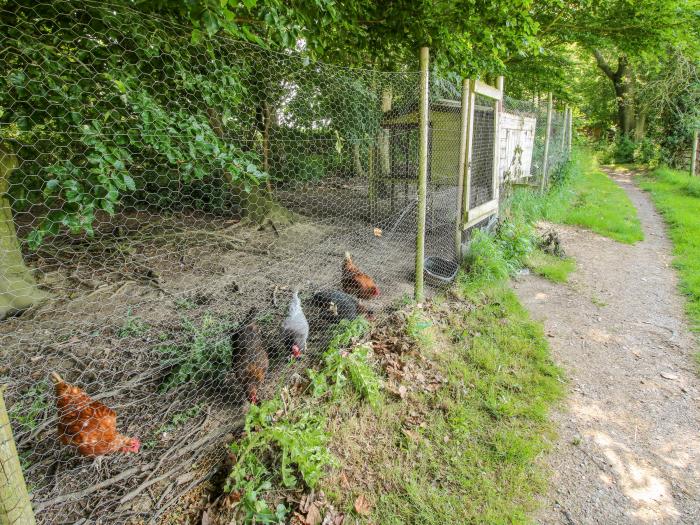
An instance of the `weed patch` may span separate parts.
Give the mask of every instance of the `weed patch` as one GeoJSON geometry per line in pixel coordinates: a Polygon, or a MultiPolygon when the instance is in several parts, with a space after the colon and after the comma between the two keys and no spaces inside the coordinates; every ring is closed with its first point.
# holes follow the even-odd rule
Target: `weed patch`
{"type": "Polygon", "coordinates": [[[181,323],[185,341],[166,343],[158,347],[158,351],[163,355],[161,363],[163,367],[169,367],[173,369],[165,380],[161,388],[167,390],[187,382],[197,382],[231,368],[231,354],[230,339],[227,334],[231,328],[230,323],[218,319],[210,315],[205,315],[199,323],[186,318],[182,319],[181,323]]]}
{"type": "Polygon", "coordinates": [[[558,184],[554,185],[546,195],[542,196],[531,190],[519,189],[515,191],[508,204],[511,214],[532,222],[540,220],[583,227],[623,243],[632,244],[643,239],[643,234],[636,210],[624,191],[604,173],[599,170],[591,153],[584,150],[574,150],[571,160],[558,184]]]}
{"type": "Polygon", "coordinates": [[[575,261],[570,258],[562,258],[551,255],[539,250],[535,250],[529,254],[526,260],[526,265],[536,274],[555,282],[567,282],[570,273],[574,271],[576,267],[575,261]]]}
{"type": "Polygon", "coordinates": [[[341,404],[351,401],[377,410],[381,405],[380,380],[373,365],[371,347],[357,343],[368,332],[369,324],[361,318],[354,321],[340,323],[323,357],[320,370],[309,371],[309,382],[294,396],[284,389],[273,399],[258,406],[252,405],[246,417],[242,438],[231,445],[230,450],[233,461],[224,489],[228,495],[226,499],[236,518],[244,523],[280,523],[290,514],[291,508],[286,500],[280,497],[280,490],[315,489],[330,467],[337,465],[337,460],[327,445],[331,438],[327,426],[328,414],[341,404]]]}

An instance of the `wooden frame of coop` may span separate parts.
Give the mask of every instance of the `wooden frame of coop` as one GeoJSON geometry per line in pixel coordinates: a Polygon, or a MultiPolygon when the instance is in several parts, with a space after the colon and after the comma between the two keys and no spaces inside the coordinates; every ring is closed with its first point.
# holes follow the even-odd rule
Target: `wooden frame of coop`
{"type": "MultiPolygon", "coordinates": [[[[504,78],[499,76],[497,87],[491,86],[479,80],[467,79],[463,81],[461,101],[438,99],[430,102],[427,129],[428,145],[427,182],[433,187],[448,186],[456,180],[457,192],[457,227],[455,233],[455,254],[458,259],[462,254],[465,232],[498,212],[499,190],[499,123],[503,94],[504,78]],[[475,147],[483,149],[486,145],[488,153],[477,158],[475,147]],[[477,96],[487,99],[489,105],[477,104],[477,96]],[[486,118],[490,121],[485,127],[486,118]]],[[[408,186],[418,180],[418,143],[420,132],[420,104],[416,104],[386,112],[381,124],[383,133],[388,139],[388,154],[390,166],[385,180],[390,184],[391,205],[393,209],[396,184],[404,184],[404,200],[408,194],[408,186]]],[[[430,213],[434,213],[434,206],[428,206],[430,213]]],[[[429,201],[434,192],[429,192],[429,201]]]]}

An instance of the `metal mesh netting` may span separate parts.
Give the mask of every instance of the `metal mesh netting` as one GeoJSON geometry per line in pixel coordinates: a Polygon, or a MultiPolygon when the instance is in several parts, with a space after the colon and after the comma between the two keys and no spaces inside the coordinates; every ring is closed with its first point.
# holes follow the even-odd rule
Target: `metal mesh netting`
{"type": "MultiPolygon", "coordinates": [[[[328,335],[340,318],[356,316],[363,307],[378,313],[413,292],[416,214],[417,125],[390,126],[390,116],[408,112],[418,102],[418,73],[382,73],[311,63],[299,52],[275,53],[224,38],[197,44],[185,28],[126,8],[90,2],[6,3],[0,8],[1,126],[4,160],[9,165],[6,195],[26,266],[44,300],[18,317],[0,323],[3,374],[10,417],[34,507],[41,523],[156,520],[181,493],[212,475],[229,434],[239,426],[247,402],[269,397],[279,384],[301,374],[325,346],[328,335]],[[86,420],[108,421],[110,412],[69,406],[57,411],[51,371],[117,412],[116,430],[130,439],[79,426],[86,420]],[[357,277],[341,284],[344,252],[375,281],[382,295],[357,277]],[[293,289],[299,287],[300,303],[310,328],[297,316],[287,316],[293,289]],[[113,451],[94,468],[91,455],[113,451]]],[[[435,172],[429,194],[429,244],[435,247],[445,215],[438,210],[456,205],[440,192],[452,182],[435,172]]],[[[57,401],[74,402],[81,395],[66,388],[57,401]]]]}
{"type": "MultiPolygon", "coordinates": [[[[388,73],[309,62],[299,41],[296,51],[277,53],[226,38],[193,41],[190,29],[125,6],[61,0],[53,2],[4,2],[0,8],[0,284],[0,368],[12,428],[35,512],[40,523],[136,522],[156,521],[184,494],[213,475],[249,404],[270,397],[279,386],[299,379],[325,348],[338,321],[362,314],[378,317],[413,292],[417,213],[419,73],[413,71],[388,73]]],[[[435,78],[431,87],[425,252],[439,275],[441,262],[455,260],[461,112],[460,91],[435,78]]],[[[493,199],[494,128],[493,103],[476,101],[470,208],[493,199]]],[[[536,172],[541,117],[536,111],[537,130],[531,168],[536,172]]]]}
{"type": "MultiPolygon", "coordinates": [[[[501,182],[529,182],[533,184],[539,184],[543,175],[546,132],[547,126],[547,99],[532,101],[518,100],[505,95],[503,103],[500,134],[501,146],[499,163],[501,175],[501,182]]],[[[569,158],[568,143],[569,130],[564,112],[553,110],[547,164],[548,179],[556,176],[569,158]]]]}
{"type": "Polygon", "coordinates": [[[470,199],[469,207],[473,208],[488,202],[494,198],[493,175],[495,128],[493,101],[481,96],[477,96],[474,114],[474,128],[471,177],[470,199]]]}
{"type": "MultiPolygon", "coordinates": [[[[59,1],[50,3],[6,2],[0,9],[0,63],[3,69],[0,109],[3,197],[3,303],[0,342],[9,415],[35,512],[41,523],[156,521],[182,495],[215,473],[225,444],[240,425],[248,402],[268,398],[281,383],[296,380],[321,352],[338,320],[363,312],[378,315],[413,292],[416,235],[419,73],[381,73],[308,62],[302,52],[275,53],[225,38],[195,43],[186,27],[124,7],[94,2],[59,1]],[[346,251],[358,267],[376,282],[377,290],[344,263],[346,251]],[[291,292],[299,288],[299,303],[291,292]]],[[[427,194],[426,255],[454,260],[460,115],[459,103],[445,101],[445,111],[431,110],[429,189],[427,194]]]]}

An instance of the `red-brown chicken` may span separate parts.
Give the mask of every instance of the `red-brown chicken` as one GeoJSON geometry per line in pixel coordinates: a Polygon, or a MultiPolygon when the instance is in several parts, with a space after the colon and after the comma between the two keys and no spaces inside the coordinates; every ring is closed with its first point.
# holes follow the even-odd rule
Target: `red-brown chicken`
{"type": "Polygon", "coordinates": [[[81,388],[66,383],[57,373],[53,372],[51,378],[55,384],[56,402],[58,413],[58,432],[60,441],[64,444],[75,447],[82,456],[95,457],[117,452],[136,453],[140,451],[140,442],[138,438],[125,436],[116,430],[116,415],[115,411],[101,403],[92,399],[81,388]]]}
{"type": "Polygon", "coordinates": [[[365,299],[376,297],[380,295],[379,289],[372,278],[368,275],[359,270],[352,260],[350,253],[346,252],[342,267],[342,274],[341,283],[342,287],[345,292],[356,296],[365,299]]]}
{"type": "Polygon", "coordinates": [[[245,389],[249,401],[255,405],[258,401],[258,389],[263,385],[269,365],[269,358],[262,339],[262,331],[255,319],[258,310],[253,306],[237,329],[231,333],[231,343],[234,354],[234,360],[233,364],[237,380],[245,389]]]}

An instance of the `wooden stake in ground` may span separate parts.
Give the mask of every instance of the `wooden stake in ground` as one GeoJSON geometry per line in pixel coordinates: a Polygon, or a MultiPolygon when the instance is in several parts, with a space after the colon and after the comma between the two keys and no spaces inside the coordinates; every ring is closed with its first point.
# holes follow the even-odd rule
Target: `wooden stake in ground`
{"type": "Polygon", "coordinates": [[[429,109],[429,48],[423,46],[420,50],[420,103],[419,126],[419,163],[417,187],[417,217],[416,261],[415,292],[415,301],[422,301],[424,296],[424,262],[427,183],[428,157],[429,109]]]}
{"type": "Polygon", "coordinates": [[[690,172],[691,176],[695,176],[697,173],[697,166],[698,150],[700,147],[700,143],[699,130],[696,128],[693,134],[692,146],[691,159],[691,165],[690,172]]]}
{"type": "Polygon", "coordinates": [[[545,138],[542,178],[540,187],[540,191],[544,194],[548,180],[548,160],[551,136],[551,130],[553,106],[553,100],[551,91],[548,95],[548,101],[547,118],[545,138]]]}
{"type": "Polygon", "coordinates": [[[457,202],[457,216],[455,236],[455,255],[459,261],[461,259],[462,227],[465,216],[466,209],[463,205],[464,177],[466,169],[467,151],[468,112],[469,110],[469,80],[465,78],[462,84],[461,111],[460,143],[458,173],[457,202]]]}
{"type": "Polygon", "coordinates": [[[572,146],[572,135],[573,127],[572,122],[573,118],[572,109],[573,109],[570,105],[568,108],[567,135],[567,159],[569,159],[571,154],[572,146]]]}
{"type": "Polygon", "coordinates": [[[26,487],[9,420],[4,401],[4,385],[0,390],[0,525],[32,525],[36,523],[26,487]]]}

